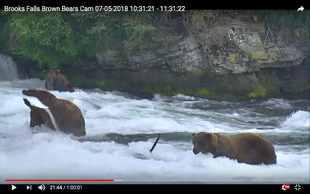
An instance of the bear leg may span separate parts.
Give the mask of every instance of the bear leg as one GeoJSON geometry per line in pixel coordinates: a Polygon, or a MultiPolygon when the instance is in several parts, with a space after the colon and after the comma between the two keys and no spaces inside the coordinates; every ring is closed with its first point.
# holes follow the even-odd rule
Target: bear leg
{"type": "Polygon", "coordinates": [[[39,109],[35,107],[31,107],[30,118],[30,127],[40,126],[42,124],[41,120],[40,111],[39,109]]]}
{"type": "Polygon", "coordinates": [[[75,92],[75,91],[71,84],[69,83],[68,82],[65,86],[66,90],[70,92],[75,92]]]}
{"type": "Polygon", "coordinates": [[[45,88],[48,90],[50,90],[50,84],[46,79],[45,84],[45,88]]]}

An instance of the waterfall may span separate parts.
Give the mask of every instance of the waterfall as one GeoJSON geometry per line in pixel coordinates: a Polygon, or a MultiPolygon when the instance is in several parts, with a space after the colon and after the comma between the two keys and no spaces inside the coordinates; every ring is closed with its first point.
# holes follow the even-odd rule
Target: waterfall
{"type": "Polygon", "coordinates": [[[12,57],[4,55],[0,53],[0,81],[8,81],[17,80],[19,79],[17,66],[15,62],[12,58],[12,57]]]}

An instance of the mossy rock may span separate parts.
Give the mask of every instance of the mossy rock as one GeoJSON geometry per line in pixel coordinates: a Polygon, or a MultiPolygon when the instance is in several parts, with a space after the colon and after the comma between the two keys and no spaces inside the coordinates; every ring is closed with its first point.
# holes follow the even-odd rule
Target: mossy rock
{"type": "MultiPolygon", "coordinates": [[[[133,92],[153,94],[159,94],[167,96],[173,96],[179,94],[198,97],[215,100],[238,100],[261,99],[265,99],[271,97],[277,97],[283,94],[294,94],[304,92],[309,90],[309,84],[294,90],[290,89],[290,87],[283,87],[282,83],[270,69],[263,70],[260,70],[257,76],[254,74],[244,74],[220,76],[207,72],[201,77],[193,76],[189,74],[175,75],[171,76],[171,74],[154,74],[150,71],[148,76],[138,76],[139,80],[134,78],[142,72],[135,73],[113,72],[112,73],[103,71],[91,72],[63,70],[63,74],[67,77],[74,87],[86,89],[99,88],[106,91],[115,90],[128,93],[133,92]],[[150,75],[154,76],[150,80],[150,75]],[[195,78],[195,82],[191,81],[195,78]],[[160,82],[156,80],[163,80],[160,82]]],[[[41,70],[31,70],[31,77],[35,77],[40,79],[44,79],[44,76],[41,70]]]]}
{"type": "Polygon", "coordinates": [[[281,88],[282,92],[285,94],[289,94],[294,95],[299,93],[306,92],[310,90],[310,85],[306,85],[308,86],[297,88],[299,89],[285,88],[281,88]]]}
{"type": "Polygon", "coordinates": [[[230,61],[232,64],[237,64],[238,59],[238,55],[236,54],[231,54],[229,55],[230,61]]]}
{"type": "Polygon", "coordinates": [[[265,88],[264,88],[260,86],[253,86],[255,87],[254,91],[247,94],[247,97],[250,98],[262,98],[266,97],[267,94],[265,88]]]}
{"type": "Polygon", "coordinates": [[[196,94],[203,96],[210,96],[211,94],[210,90],[206,88],[202,87],[204,88],[198,88],[196,92],[196,94]]]}
{"type": "Polygon", "coordinates": [[[218,91],[215,89],[210,89],[206,88],[202,87],[204,88],[197,88],[196,93],[192,94],[195,96],[198,96],[204,98],[215,100],[242,100],[245,98],[241,96],[237,96],[230,94],[226,93],[222,93],[218,91]]]}
{"type": "Polygon", "coordinates": [[[267,59],[269,58],[265,56],[267,55],[266,52],[260,51],[261,50],[257,50],[251,53],[251,59],[254,61],[262,59],[267,59]]]}

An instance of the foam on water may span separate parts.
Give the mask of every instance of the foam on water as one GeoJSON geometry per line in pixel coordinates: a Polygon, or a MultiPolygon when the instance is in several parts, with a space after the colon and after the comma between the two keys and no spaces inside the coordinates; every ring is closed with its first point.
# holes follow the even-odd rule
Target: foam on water
{"type": "MultiPolygon", "coordinates": [[[[144,181],[148,180],[167,181],[195,181],[213,183],[233,182],[240,181],[241,183],[254,181],[270,183],[277,182],[301,183],[309,182],[309,148],[297,150],[285,145],[275,145],[278,164],[267,166],[263,165],[255,166],[240,164],[235,161],[224,158],[213,159],[211,155],[193,154],[190,138],[185,141],[165,141],[161,139],[152,153],[148,152],[155,140],[154,138],[144,141],[131,142],[127,145],[109,141],[96,142],[88,141],[78,141],[71,136],[51,130],[44,126],[33,129],[29,127],[30,111],[23,101],[22,89],[29,88],[29,86],[43,86],[43,82],[39,80],[30,80],[26,82],[0,83],[0,183],[8,179],[119,179],[131,181],[144,181]]],[[[250,109],[241,108],[231,113],[222,110],[203,110],[179,105],[185,103],[204,103],[213,106],[216,102],[178,95],[168,102],[162,96],[157,96],[155,100],[143,100],[129,99],[112,93],[78,91],[73,93],[52,91],[57,97],[70,100],[80,107],[86,122],[87,137],[102,136],[109,133],[126,134],[142,134],[184,132],[189,133],[203,131],[222,132],[226,133],[255,132],[280,136],[289,136],[293,133],[309,132],[309,113],[301,110],[282,118],[282,122],[272,130],[253,127],[247,127],[247,122],[251,120],[246,116],[253,114],[253,119],[263,119],[268,117],[261,114],[252,113],[250,109]],[[241,119],[239,121],[229,120],[235,118],[241,119]],[[226,118],[226,123],[219,120],[226,118]]]]}
{"type": "Polygon", "coordinates": [[[308,111],[304,111],[298,110],[286,118],[286,120],[280,125],[284,128],[299,127],[309,127],[310,125],[310,113],[308,111]]]}
{"type": "Polygon", "coordinates": [[[271,109],[276,108],[274,107],[281,108],[289,108],[291,107],[290,103],[286,100],[282,99],[270,99],[262,103],[262,105],[267,107],[271,109]]]}

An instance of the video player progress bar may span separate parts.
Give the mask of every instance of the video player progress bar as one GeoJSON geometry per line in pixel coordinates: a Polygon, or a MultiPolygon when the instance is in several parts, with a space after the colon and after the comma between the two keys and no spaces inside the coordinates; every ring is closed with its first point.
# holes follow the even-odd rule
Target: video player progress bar
{"type": "MultiPolygon", "coordinates": [[[[15,182],[21,182],[25,181],[32,182],[111,182],[124,181],[124,180],[116,179],[8,179],[5,181],[10,182],[8,181],[15,182]]],[[[177,180],[172,181],[175,182],[218,182],[219,180],[177,180]]],[[[255,180],[252,182],[266,182],[264,181],[273,182],[283,182],[306,181],[304,180],[255,180]]],[[[163,181],[170,181],[168,180],[126,180],[127,181],[133,182],[137,181],[138,182],[163,181]]],[[[231,182],[242,182],[245,180],[220,180],[222,182],[226,182],[224,181],[231,182]]]]}
{"type": "Polygon", "coordinates": [[[71,181],[78,182],[82,181],[83,182],[87,181],[89,182],[93,182],[98,181],[96,182],[103,181],[124,181],[122,180],[106,179],[84,179],[86,180],[82,179],[9,179],[5,181],[27,181],[31,182],[31,181],[35,182],[39,181],[37,182],[49,182],[47,181],[55,182],[53,181],[58,182],[56,181],[63,182],[67,182],[71,181]]]}

